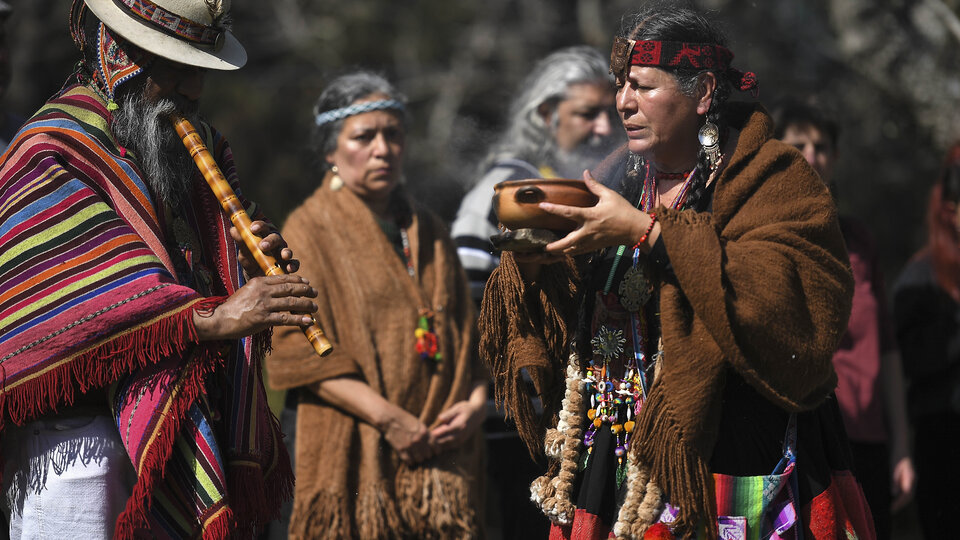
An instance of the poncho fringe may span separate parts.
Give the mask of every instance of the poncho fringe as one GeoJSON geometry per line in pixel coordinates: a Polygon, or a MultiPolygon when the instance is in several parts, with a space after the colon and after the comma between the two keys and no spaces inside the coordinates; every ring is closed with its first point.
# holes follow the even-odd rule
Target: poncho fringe
{"type": "Polygon", "coordinates": [[[104,387],[121,376],[174,355],[183,353],[199,342],[193,322],[193,313],[198,310],[208,310],[222,303],[223,299],[197,299],[141,324],[63,360],[55,367],[12,389],[4,388],[4,392],[0,393],[0,430],[4,427],[6,417],[18,425],[44,414],[57,412],[57,404],[72,405],[74,398],[74,382],[79,381],[81,390],[104,387]]]}
{"type": "Polygon", "coordinates": [[[564,368],[556,359],[565,357],[570,337],[567,321],[571,319],[570,307],[576,294],[576,272],[571,258],[562,263],[542,267],[541,286],[525,286],[518,267],[511,253],[505,251],[499,265],[493,272],[486,288],[478,322],[480,359],[488,366],[494,379],[495,399],[498,406],[503,407],[508,418],[513,418],[521,437],[532,456],[542,452],[546,425],[555,423],[559,405],[552,400],[544,398],[564,387],[564,368]],[[538,422],[521,370],[525,370],[533,381],[544,408],[542,418],[538,422]]]}
{"type": "Polygon", "coordinates": [[[320,492],[310,501],[296,500],[296,510],[304,513],[305,519],[290,531],[291,538],[345,539],[352,538],[376,539],[391,538],[415,538],[427,540],[465,539],[477,537],[472,532],[478,530],[479,515],[471,508],[468,489],[456,473],[435,469],[418,468],[400,470],[394,484],[395,494],[388,493],[390,486],[383,484],[363,486],[356,498],[356,522],[351,522],[349,500],[340,494],[320,492]],[[327,508],[323,513],[305,512],[306,508],[327,508]]]}
{"type": "Polygon", "coordinates": [[[637,420],[635,443],[631,445],[631,457],[640,462],[650,464],[651,480],[659,486],[670,486],[670,491],[664,495],[673,505],[686,511],[680,513],[671,525],[675,532],[683,537],[696,536],[697,531],[705,533],[707,538],[715,538],[717,529],[705,528],[703,523],[716,523],[716,505],[712,487],[713,478],[706,462],[693,447],[684,441],[682,431],[664,398],[664,386],[655,384],[637,420]],[[697,527],[709,530],[696,531],[697,527]]]}

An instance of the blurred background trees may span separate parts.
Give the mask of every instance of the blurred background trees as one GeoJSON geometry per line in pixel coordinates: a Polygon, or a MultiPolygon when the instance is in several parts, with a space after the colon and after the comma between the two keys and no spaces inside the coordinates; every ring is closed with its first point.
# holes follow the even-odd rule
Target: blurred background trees
{"type": "MultiPolygon", "coordinates": [[[[520,80],[535,60],[562,46],[585,43],[607,52],[622,14],[644,0],[351,0],[233,0],[234,32],[248,50],[249,64],[237,72],[209,74],[203,106],[206,115],[231,141],[245,190],[278,224],[318,183],[308,142],[313,102],[329,79],[354,67],[372,68],[388,75],[409,97],[412,123],[408,141],[407,176],[412,193],[446,219],[452,219],[462,194],[476,175],[476,163],[503,123],[506,107],[520,80]]],[[[758,73],[761,101],[770,106],[783,97],[815,95],[832,110],[842,127],[837,171],[841,209],[863,219],[877,238],[884,271],[891,283],[908,257],[923,243],[926,198],[947,144],[960,137],[960,18],[960,0],[696,0],[694,4],[717,12],[731,39],[736,67],[758,73]]],[[[6,27],[13,54],[13,80],[3,106],[29,115],[62,86],[79,57],[68,35],[69,0],[7,0],[16,10],[6,27]]],[[[911,538],[902,525],[894,537],[911,538]]]]}
{"type": "MultiPolygon", "coordinates": [[[[318,182],[307,143],[313,102],[329,78],[353,67],[374,68],[390,76],[408,94],[413,122],[408,144],[407,177],[413,193],[449,220],[475,173],[476,161],[503,122],[505,108],[520,79],[536,59],[561,46],[587,42],[606,52],[621,15],[641,0],[421,0],[413,3],[381,0],[285,0],[255,1],[233,0],[234,30],[249,52],[249,63],[242,71],[209,74],[203,110],[232,143],[246,191],[279,223],[318,182]]],[[[888,280],[893,280],[908,255],[922,243],[924,204],[945,146],[960,135],[960,56],[956,52],[960,39],[959,0],[699,0],[696,5],[716,11],[726,27],[736,54],[735,66],[758,73],[761,86],[760,100],[769,105],[783,96],[817,94],[835,113],[842,126],[837,178],[841,186],[841,208],[864,219],[878,238],[888,280]]],[[[14,79],[4,105],[28,115],[61,86],[78,58],[67,31],[68,0],[8,0],[16,10],[8,26],[14,61],[14,79]]]]}

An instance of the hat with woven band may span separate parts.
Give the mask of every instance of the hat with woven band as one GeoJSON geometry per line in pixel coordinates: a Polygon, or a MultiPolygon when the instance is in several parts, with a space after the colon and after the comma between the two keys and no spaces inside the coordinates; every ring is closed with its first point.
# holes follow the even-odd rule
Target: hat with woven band
{"type": "Polygon", "coordinates": [[[244,48],[223,23],[230,10],[230,0],[83,0],[90,11],[113,32],[142,49],[172,61],[188,65],[217,70],[232,70],[240,68],[246,63],[247,55],[244,48]]]}

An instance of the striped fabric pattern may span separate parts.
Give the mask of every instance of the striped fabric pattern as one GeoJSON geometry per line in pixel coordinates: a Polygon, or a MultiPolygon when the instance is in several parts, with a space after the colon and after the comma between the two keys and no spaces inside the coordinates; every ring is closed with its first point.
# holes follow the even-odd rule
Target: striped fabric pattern
{"type": "Polygon", "coordinates": [[[717,512],[719,516],[741,517],[746,519],[746,540],[759,540],[763,538],[782,538],[784,533],[776,534],[768,512],[773,507],[776,501],[786,504],[789,497],[788,473],[783,475],[749,476],[742,477],[714,474],[717,503],[717,512]]]}
{"type": "Polygon", "coordinates": [[[792,540],[800,537],[797,506],[798,492],[795,472],[796,468],[797,436],[796,415],[791,413],[784,439],[784,454],[770,475],[736,476],[714,473],[713,477],[718,519],[718,531],[720,540],[792,540]]]}
{"type": "Polygon", "coordinates": [[[0,349],[4,372],[3,407],[18,422],[39,412],[37,407],[19,403],[12,412],[10,399],[22,391],[23,386],[84,352],[96,348],[109,339],[112,329],[121,328],[129,332],[183,309],[198,296],[194,291],[177,287],[150,198],[131,161],[110,153],[117,146],[110,140],[103,117],[95,112],[100,101],[87,91],[49,104],[24,126],[4,155],[0,179],[0,349]]]}
{"type": "MultiPolygon", "coordinates": [[[[116,423],[139,478],[117,527],[117,538],[141,537],[149,527],[151,536],[225,538],[235,531],[258,526],[277,515],[280,501],[292,495],[292,475],[275,418],[270,414],[259,372],[267,335],[230,343],[198,343],[192,324],[193,310],[215,306],[244,283],[235,245],[228,232],[229,224],[211,194],[199,191],[193,224],[205,248],[208,268],[215,269],[213,299],[179,284],[154,205],[132,157],[111,138],[107,105],[85,86],[73,86],[46,104],[21,130],[0,160],[0,428],[9,421],[19,424],[72,403],[75,381],[81,390],[110,386],[116,423]]],[[[202,131],[229,181],[237,183],[231,154],[224,139],[204,125],[202,131]]]]}

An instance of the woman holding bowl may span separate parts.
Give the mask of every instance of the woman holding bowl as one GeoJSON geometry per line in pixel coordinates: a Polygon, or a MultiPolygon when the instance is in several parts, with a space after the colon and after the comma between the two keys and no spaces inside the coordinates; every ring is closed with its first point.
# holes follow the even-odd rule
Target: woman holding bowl
{"type": "Polygon", "coordinates": [[[826,188],[796,150],[772,139],[772,120],[759,104],[727,101],[733,90],[755,90],[755,76],[735,70],[725,37],[705,15],[672,3],[646,3],[640,12],[626,17],[613,45],[610,68],[618,80],[617,105],[629,142],[583,179],[600,201],[586,208],[540,203],[538,208],[574,221],[578,227],[537,254],[507,254],[490,280],[480,313],[481,354],[491,367],[497,393],[531,447],[544,448],[553,466],[531,486],[533,499],[554,522],[551,538],[665,538],[699,536],[714,538],[794,537],[801,528],[806,538],[873,537],[872,525],[860,489],[848,470],[848,452],[832,392],[837,380],[830,361],[850,313],[852,281],[834,205],[826,188]],[[523,387],[524,371],[534,382],[552,426],[538,426],[523,387]]]}

